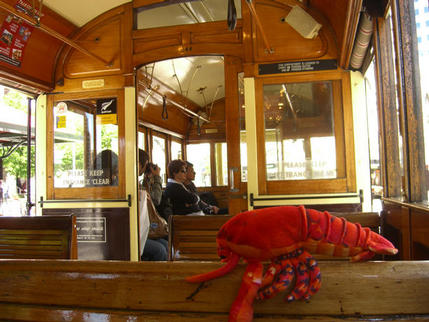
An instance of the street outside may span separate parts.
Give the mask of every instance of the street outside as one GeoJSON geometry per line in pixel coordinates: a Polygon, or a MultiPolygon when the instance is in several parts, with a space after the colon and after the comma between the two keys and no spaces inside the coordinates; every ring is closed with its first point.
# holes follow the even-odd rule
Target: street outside
{"type": "MultiPolygon", "coordinates": [[[[3,216],[26,216],[26,199],[24,198],[11,198],[7,199],[4,199],[0,206],[0,215],[3,216]]],[[[33,206],[32,212],[34,212],[34,208],[33,206]]]]}

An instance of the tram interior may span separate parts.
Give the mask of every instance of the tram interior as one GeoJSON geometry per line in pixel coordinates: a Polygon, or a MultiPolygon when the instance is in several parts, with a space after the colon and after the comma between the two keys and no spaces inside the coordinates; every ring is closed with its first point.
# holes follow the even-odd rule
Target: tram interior
{"type": "MultiPolygon", "coordinates": [[[[34,118],[27,126],[0,121],[1,180],[26,181],[26,196],[15,194],[21,205],[19,210],[2,206],[0,216],[0,278],[9,290],[0,294],[0,319],[25,320],[73,318],[80,320],[116,319],[198,321],[225,321],[246,269],[254,266],[239,262],[237,272],[198,287],[185,282],[185,277],[218,269],[217,231],[239,213],[256,210],[266,214],[275,206],[302,206],[337,216],[343,225],[342,240],[311,247],[327,282],[310,302],[285,307],[278,299],[255,303],[255,320],[333,319],[428,319],[429,254],[428,161],[429,120],[427,92],[420,84],[427,78],[421,67],[426,65],[418,29],[423,23],[417,11],[429,12],[429,5],[420,1],[318,0],[106,0],[96,4],[90,1],[24,0],[0,0],[0,77],[2,110],[10,100],[4,98],[8,91],[20,93],[29,105],[17,107],[34,118]],[[227,209],[227,215],[181,216],[173,213],[168,218],[168,261],[145,263],[143,253],[149,230],[148,198],[141,189],[143,177],[139,175],[139,149],[147,151],[151,162],[160,168],[161,186],[167,188],[169,162],[179,159],[193,163],[196,174],[194,181],[200,195],[207,197],[219,208],[227,209]],[[39,250],[37,260],[8,244],[21,231],[39,250]],[[27,157],[27,175],[13,173],[9,154],[17,146],[27,157]],[[398,251],[370,248],[369,242],[376,233],[391,241],[398,251]],[[61,246],[55,245],[55,253],[69,258],[51,256],[48,234],[55,230],[61,220],[61,246]],[[375,251],[375,261],[353,265],[337,258],[355,256],[359,247],[365,260],[375,251]],[[353,247],[344,241],[357,231],[360,235],[353,247]],[[85,297],[69,290],[87,291],[85,297]],[[346,220],[355,228],[346,230],[346,220]],[[29,287],[23,287],[24,275],[29,287]],[[349,290],[358,290],[359,298],[349,290]],[[38,241],[30,238],[43,235],[38,241]],[[357,246],[364,239],[368,244],[357,246]]],[[[263,237],[275,241],[277,225],[264,224],[263,237]]],[[[249,303],[247,321],[252,321],[253,311],[249,303]]],[[[327,237],[333,231],[319,223],[327,237]]],[[[252,240],[260,238],[259,230],[252,240]]],[[[239,235],[243,228],[233,230],[239,235]]]]}

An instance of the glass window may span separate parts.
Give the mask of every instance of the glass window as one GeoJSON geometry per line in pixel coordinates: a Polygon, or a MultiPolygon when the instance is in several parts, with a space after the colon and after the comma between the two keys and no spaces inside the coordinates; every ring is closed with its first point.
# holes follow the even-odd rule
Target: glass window
{"type": "Polygon", "coordinates": [[[166,142],[165,138],[156,135],[152,135],[152,163],[157,164],[160,168],[160,175],[163,179],[164,185],[166,182],[166,142]]]}
{"type": "Polygon", "coordinates": [[[227,146],[225,142],[221,142],[223,143],[215,143],[215,153],[216,175],[216,185],[219,186],[224,186],[228,185],[227,159],[227,146]]]}
{"type": "Polygon", "coordinates": [[[124,136],[123,111],[123,90],[107,90],[95,92],[90,96],[86,93],[60,94],[53,96],[48,96],[48,114],[47,131],[52,134],[47,142],[47,199],[112,199],[125,197],[125,181],[120,178],[124,175],[125,155],[124,140],[118,140],[124,136]]]}
{"type": "Polygon", "coordinates": [[[171,143],[171,160],[179,159],[183,159],[182,149],[182,145],[181,143],[174,140],[172,140],[171,143]]]}
{"type": "Polygon", "coordinates": [[[145,133],[139,131],[138,134],[138,148],[144,150],[145,150],[145,133]]]}
{"type": "Polygon", "coordinates": [[[244,93],[244,73],[242,72],[238,74],[238,91],[239,89],[238,98],[238,104],[240,119],[239,118],[240,125],[239,123],[240,131],[240,151],[241,173],[241,182],[247,182],[247,144],[246,135],[245,116],[244,93]]]}
{"type": "Polygon", "coordinates": [[[267,180],[294,180],[317,179],[328,179],[337,177],[336,155],[336,143],[334,129],[332,81],[314,82],[264,85],[265,147],[267,180]]]}
{"type": "Polygon", "coordinates": [[[54,163],[54,188],[73,188],[103,186],[118,186],[118,134],[116,98],[102,99],[66,101],[55,102],[53,110],[54,145],[53,149],[54,163]]]}
{"type": "Polygon", "coordinates": [[[211,156],[209,143],[202,143],[198,144],[190,144],[186,146],[187,151],[187,160],[194,165],[194,169],[196,173],[194,182],[197,187],[207,187],[211,186],[211,169],[210,160],[211,156]]]}
{"type": "MultiPolygon", "coordinates": [[[[426,182],[427,189],[429,189],[429,86],[429,76],[427,71],[429,70],[429,37],[423,37],[425,33],[428,33],[428,28],[419,28],[417,31],[418,41],[419,61],[422,104],[423,120],[425,152],[426,182]]],[[[424,6],[424,11],[427,12],[428,7],[424,6]]],[[[426,21],[425,25],[429,27],[429,21],[426,21]]],[[[428,191],[428,200],[429,198],[429,190],[428,191]]]]}
{"type": "MultiPolygon", "coordinates": [[[[162,27],[210,22],[226,20],[227,14],[227,1],[211,0],[205,0],[203,1],[181,1],[181,3],[175,4],[168,3],[164,6],[156,6],[154,7],[137,9],[137,29],[144,29],[162,27]]],[[[241,19],[241,1],[237,0],[234,0],[237,14],[237,19],[241,19]]]]}

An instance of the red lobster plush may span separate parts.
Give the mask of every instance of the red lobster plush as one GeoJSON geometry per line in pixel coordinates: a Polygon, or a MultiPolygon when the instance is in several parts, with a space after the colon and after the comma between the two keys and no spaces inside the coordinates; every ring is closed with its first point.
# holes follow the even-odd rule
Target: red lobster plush
{"type": "Polygon", "coordinates": [[[344,257],[351,256],[351,261],[359,261],[368,260],[376,254],[394,255],[399,251],[385,238],[367,228],[362,228],[360,224],[351,223],[342,218],[333,216],[327,212],[321,212],[311,209],[306,209],[302,206],[282,206],[249,211],[236,215],[223,225],[217,234],[218,254],[226,265],[214,271],[185,278],[189,282],[202,282],[222,276],[234,269],[242,256],[248,263],[239,292],[231,308],[229,321],[253,321],[253,309],[252,305],[254,298],[261,299],[271,298],[280,291],[287,289],[295,279],[295,285],[286,298],[288,302],[298,299],[308,299],[319,290],[321,283],[320,270],[315,259],[307,252],[344,257]],[[263,268],[261,261],[272,260],[263,277],[263,268]]]}

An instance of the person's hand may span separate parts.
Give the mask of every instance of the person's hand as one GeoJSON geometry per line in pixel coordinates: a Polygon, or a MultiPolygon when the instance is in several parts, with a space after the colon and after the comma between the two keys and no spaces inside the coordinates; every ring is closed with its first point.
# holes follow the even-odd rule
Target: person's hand
{"type": "Polygon", "coordinates": [[[217,214],[219,212],[219,208],[216,206],[212,205],[211,207],[213,211],[214,214],[217,214]]]}

